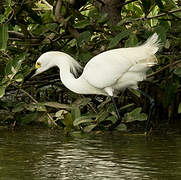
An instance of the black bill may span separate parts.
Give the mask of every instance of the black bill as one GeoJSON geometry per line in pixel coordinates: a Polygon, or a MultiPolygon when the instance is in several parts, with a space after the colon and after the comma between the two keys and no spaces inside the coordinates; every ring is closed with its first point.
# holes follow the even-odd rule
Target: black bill
{"type": "Polygon", "coordinates": [[[35,76],[36,69],[33,69],[26,77],[25,75],[24,82],[25,82],[31,78],[31,76],[32,78],[34,74],[35,76]]]}

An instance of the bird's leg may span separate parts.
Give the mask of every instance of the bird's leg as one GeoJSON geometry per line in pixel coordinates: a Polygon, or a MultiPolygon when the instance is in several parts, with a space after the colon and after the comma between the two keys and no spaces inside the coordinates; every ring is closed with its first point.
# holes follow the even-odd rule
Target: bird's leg
{"type": "Polygon", "coordinates": [[[116,122],[109,127],[109,130],[112,131],[113,130],[121,123],[122,119],[118,110],[115,100],[113,96],[110,96],[114,106],[117,116],[117,118],[118,118],[116,122]]]}
{"type": "Polygon", "coordinates": [[[138,90],[140,93],[148,99],[149,99],[150,103],[149,113],[148,114],[146,126],[145,131],[146,135],[148,135],[151,131],[151,118],[153,110],[155,107],[155,100],[150,96],[144,92],[140,90],[138,90]]]}

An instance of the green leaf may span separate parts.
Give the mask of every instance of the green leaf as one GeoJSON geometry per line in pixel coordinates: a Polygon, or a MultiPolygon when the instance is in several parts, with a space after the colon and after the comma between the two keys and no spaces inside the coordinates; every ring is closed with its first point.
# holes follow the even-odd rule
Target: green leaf
{"type": "Polygon", "coordinates": [[[139,91],[138,90],[129,88],[129,91],[135,95],[140,98],[140,96],[141,96],[139,91]]]}
{"type": "Polygon", "coordinates": [[[116,47],[121,40],[126,37],[129,36],[130,32],[131,34],[131,30],[129,29],[124,31],[123,31],[119,34],[113,38],[109,40],[111,41],[110,42],[108,48],[110,49],[116,47]]]}
{"type": "Polygon", "coordinates": [[[170,9],[174,8],[178,8],[177,4],[176,4],[175,0],[165,0],[166,5],[170,7],[170,9]]]}
{"type": "Polygon", "coordinates": [[[180,115],[181,111],[181,104],[180,102],[178,109],[178,112],[180,115]]]}
{"type": "Polygon", "coordinates": [[[79,56],[79,60],[83,62],[87,62],[88,60],[92,58],[92,56],[91,52],[87,51],[83,51],[81,52],[80,52],[79,56]]]}
{"type": "Polygon", "coordinates": [[[88,126],[87,125],[84,129],[84,132],[89,132],[93,130],[97,125],[98,124],[92,124],[88,126]]]}
{"type": "Polygon", "coordinates": [[[50,107],[61,109],[71,109],[72,107],[70,105],[57,103],[58,102],[43,102],[45,103],[41,103],[44,105],[50,107]]]}
{"type": "Polygon", "coordinates": [[[80,109],[79,107],[76,107],[72,108],[71,112],[71,116],[73,121],[77,118],[79,118],[81,114],[80,109]]]}
{"type": "Polygon", "coordinates": [[[148,15],[152,6],[154,2],[153,0],[141,0],[144,13],[146,14],[144,15],[148,15]]]}
{"type": "Polygon", "coordinates": [[[5,89],[7,89],[3,86],[0,86],[0,98],[2,98],[3,97],[5,93],[5,89]]]}
{"type": "Polygon", "coordinates": [[[10,110],[6,110],[2,109],[0,111],[0,122],[5,121],[9,119],[14,120],[14,113],[9,111],[10,110]]]}
{"type": "Polygon", "coordinates": [[[162,0],[155,0],[156,3],[160,9],[164,9],[164,6],[162,0]]]}
{"type": "Polygon", "coordinates": [[[116,127],[116,130],[121,131],[125,131],[123,132],[127,131],[127,127],[126,124],[121,123],[120,125],[116,127]]]}
{"type": "Polygon", "coordinates": [[[132,47],[138,44],[138,40],[136,35],[135,34],[131,34],[127,40],[126,39],[125,47],[132,47]]]}
{"type": "Polygon", "coordinates": [[[8,34],[8,24],[1,24],[0,27],[0,48],[1,50],[5,50],[7,48],[8,34]]]}
{"type": "Polygon", "coordinates": [[[104,111],[101,112],[101,114],[100,112],[96,118],[97,123],[98,122],[102,122],[105,121],[109,114],[108,112],[104,111]]]}
{"type": "Polygon", "coordinates": [[[91,33],[89,31],[85,31],[81,33],[80,34],[78,39],[78,43],[81,47],[81,44],[87,43],[90,39],[91,37],[91,33]]]}
{"type": "Polygon", "coordinates": [[[81,29],[82,29],[91,24],[90,20],[86,19],[82,20],[78,22],[74,25],[74,28],[81,29]]]}
{"type": "Polygon", "coordinates": [[[112,121],[110,122],[115,123],[117,121],[117,117],[115,116],[109,116],[109,117],[104,120],[107,121],[112,121]]]}
{"type": "Polygon", "coordinates": [[[15,77],[15,81],[18,82],[22,82],[24,78],[23,74],[17,74],[15,77]]]}
{"type": "Polygon", "coordinates": [[[0,85],[7,84],[8,84],[9,80],[7,77],[5,77],[0,81],[0,85]]]}
{"type": "Polygon", "coordinates": [[[47,111],[46,107],[42,104],[41,103],[37,103],[36,106],[36,110],[39,111],[47,111]]]}
{"type": "Polygon", "coordinates": [[[90,101],[92,99],[88,98],[79,98],[75,100],[72,105],[73,107],[77,107],[78,105],[78,107],[82,106],[86,106],[90,101]]]}
{"type": "Polygon", "coordinates": [[[123,106],[118,110],[122,111],[126,109],[130,109],[129,108],[134,106],[136,104],[133,103],[129,103],[131,104],[128,104],[124,106],[123,106]]]}
{"type": "Polygon", "coordinates": [[[52,31],[56,31],[56,30],[58,26],[57,24],[49,23],[47,24],[45,24],[46,30],[52,31]]]}
{"type": "MultiPolygon", "coordinates": [[[[120,111],[124,111],[122,110],[126,111],[126,110],[131,108],[136,104],[133,103],[131,103],[120,107],[119,110],[120,111]]],[[[113,104],[110,104],[107,109],[107,112],[113,114],[117,114],[115,113],[115,109],[113,105],[113,104]]],[[[117,117],[117,116],[116,115],[116,117],[117,117]]]]}
{"type": "Polygon", "coordinates": [[[98,18],[97,23],[103,23],[107,21],[108,19],[108,15],[109,14],[105,13],[103,14],[98,18]]]}
{"type": "Polygon", "coordinates": [[[72,118],[70,113],[66,113],[68,114],[65,114],[65,118],[64,118],[63,122],[66,127],[67,132],[68,131],[72,129],[73,125],[73,123],[72,118]]]}
{"type": "Polygon", "coordinates": [[[81,117],[80,117],[74,120],[73,123],[74,126],[77,126],[81,124],[84,124],[93,122],[92,118],[91,120],[89,116],[83,116],[81,117]]]}
{"type": "Polygon", "coordinates": [[[12,112],[20,112],[24,110],[26,106],[26,103],[25,102],[21,102],[17,104],[12,110],[12,112]]]}
{"type": "Polygon", "coordinates": [[[165,25],[167,24],[164,24],[164,26],[161,25],[156,28],[155,29],[155,30],[159,36],[160,39],[163,45],[164,44],[166,43],[166,34],[168,30],[169,27],[167,25],[167,29],[165,25]]]}
{"type": "Polygon", "coordinates": [[[19,70],[23,61],[25,58],[24,54],[20,54],[22,55],[19,55],[15,58],[9,61],[6,66],[5,71],[7,77],[8,75],[8,78],[13,79],[13,78],[19,70]]]}
{"type": "Polygon", "coordinates": [[[5,3],[7,6],[10,6],[12,2],[11,1],[13,0],[6,0],[5,3]]]}
{"type": "Polygon", "coordinates": [[[176,69],[172,72],[175,74],[180,77],[181,77],[181,67],[179,67],[175,68],[176,69]]]}
{"type": "Polygon", "coordinates": [[[55,117],[62,118],[63,118],[63,115],[69,112],[65,110],[60,110],[55,113],[55,117]]]}
{"type": "Polygon", "coordinates": [[[44,114],[41,113],[43,112],[32,112],[30,113],[29,113],[19,119],[21,123],[21,125],[25,125],[30,123],[33,122],[39,122],[37,121],[41,122],[39,121],[43,122],[44,121],[45,123],[45,118],[44,114]],[[43,119],[42,117],[43,115],[43,119]]]}
{"type": "Polygon", "coordinates": [[[47,111],[45,105],[41,103],[30,103],[32,104],[28,104],[26,107],[27,110],[32,111],[32,112],[36,110],[37,111],[41,111],[39,112],[43,111],[47,111]]]}
{"type": "Polygon", "coordinates": [[[33,112],[33,110],[34,112],[36,108],[34,104],[30,104],[26,106],[26,109],[33,112]]]}
{"type": "Polygon", "coordinates": [[[147,115],[145,113],[141,113],[142,108],[140,107],[137,108],[130,112],[125,114],[124,117],[124,121],[127,122],[132,122],[137,120],[138,121],[143,121],[147,120],[147,115]]]}
{"type": "Polygon", "coordinates": [[[3,7],[1,3],[1,7],[3,8],[3,10],[2,12],[4,12],[0,14],[0,23],[1,25],[7,23],[10,16],[12,12],[12,7],[11,0],[6,0],[5,2],[3,1],[0,2],[4,2],[4,6],[3,7]]]}
{"type": "Polygon", "coordinates": [[[7,76],[9,74],[12,73],[11,70],[12,65],[12,61],[9,61],[6,65],[6,67],[5,72],[7,76]]]}

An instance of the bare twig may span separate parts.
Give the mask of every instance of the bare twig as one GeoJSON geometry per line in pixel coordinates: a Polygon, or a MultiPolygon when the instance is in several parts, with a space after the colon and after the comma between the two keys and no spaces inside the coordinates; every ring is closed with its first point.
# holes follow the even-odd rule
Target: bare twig
{"type": "Polygon", "coordinates": [[[49,113],[47,111],[47,115],[51,122],[56,126],[59,126],[57,124],[49,113]]]}
{"type": "Polygon", "coordinates": [[[163,67],[157,71],[147,76],[147,78],[149,78],[156,75],[157,74],[166,69],[179,63],[181,63],[181,60],[177,60],[179,61],[176,61],[163,67]]]}
{"type": "Polygon", "coordinates": [[[139,0],[130,0],[128,1],[127,1],[121,4],[121,8],[122,7],[128,4],[139,0]]]}
{"type": "MultiPolygon", "coordinates": [[[[173,10],[172,10],[165,13],[162,13],[155,16],[148,17],[145,19],[151,19],[160,17],[164,16],[168,14],[172,14],[178,12],[180,12],[181,10],[181,8],[173,10]]],[[[136,20],[140,19],[138,18],[136,19],[134,20],[136,20]]],[[[144,17],[143,18],[144,20],[144,17]]]]}
{"type": "Polygon", "coordinates": [[[98,113],[96,109],[95,109],[91,103],[88,103],[88,105],[97,115],[98,113]]]}
{"type": "Polygon", "coordinates": [[[24,39],[25,37],[23,33],[21,33],[13,31],[8,31],[9,37],[12,38],[24,39]]]}
{"type": "Polygon", "coordinates": [[[172,10],[164,13],[159,14],[155,16],[147,17],[142,17],[133,19],[129,21],[126,21],[125,24],[128,23],[132,23],[134,21],[144,20],[148,20],[160,17],[170,14],[177,13],[175,12],[180,12],[181,10],[181,8],[177,8],[179,9],[172,10]]]}
{"type": "Polygon", "coordinates": [[[29,97],[36,103],[38,103],[38,101],[33,98],[29,93],[22,89],[20,89],[20,91],[27,95],[29,97]]]}
{"type": "Polygon", "coordinates": [[[101,0],[95,0],[100,3],[104,6],[106,4],[101,0]]]}
{"type": "MultiPolygon", "coordinates": [[[[37,105],[38,101],[33,98],[29,93],[22,89],[20,89],[20,90],[33,100],[37,105]]],[[[54,120],[51,115],[47,112],[46,113],[51,122],[56,126],[57,126],[56,122],[54,120]]]]}

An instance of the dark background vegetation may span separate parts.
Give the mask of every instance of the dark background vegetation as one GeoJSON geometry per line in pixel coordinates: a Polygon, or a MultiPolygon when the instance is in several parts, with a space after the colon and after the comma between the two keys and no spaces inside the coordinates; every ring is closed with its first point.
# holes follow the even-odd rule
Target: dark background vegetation
{"type": "MultiPolygon", "coordinates": [[[[66,0],[8,0],[0,2],[0,113],[0,121],[1,125],[11,125],[11,126],[41,123],[51,126],[64,127],[66,131],[79,128],[86,132],[96,129],[105,129],[117,119],[111,101],[105,97],[99,96],[88,96],[78,95],[71,92],[62,85],[59,79],[59,73],[58,69],[54,68],[24,83],[24,78],[31,70],[36,60],[42,53],[53,50],[63,51],[71,55],[84,66],[90,58],[106,50],[121,47],[131,47],[136,46],[144,42],[149,36],[155,32],[159,34],[163,46],[157,54],[159,64],[148,71],[148,79],[144,82],[140,83],[140,88],[152,96],[156,101],[156,108],[153,115],[153,125],[154,129],[160,129],[167,125],[180,124],[181,103],[181,52],[181,1],[177,0],[66,0]]],[[[118,102],[124,121],[127,125],[131,124],[136,125],[136,129],[140,125],[144,125],[149,106],[149,102],[143,98],[136,92],[127,90],[118,97],[118,102]]],[[[126,126],[122,125],[121,128],[126,130],[126,126]]]]}

